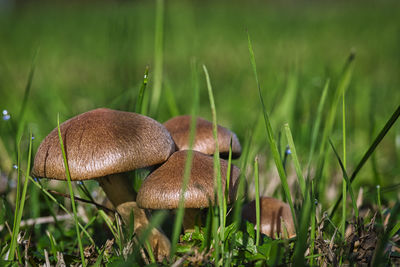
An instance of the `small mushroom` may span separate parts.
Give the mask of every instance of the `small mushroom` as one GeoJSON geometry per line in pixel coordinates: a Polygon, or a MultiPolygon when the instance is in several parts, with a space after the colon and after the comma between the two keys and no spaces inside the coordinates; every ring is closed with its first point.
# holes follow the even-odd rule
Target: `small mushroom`
{"type": "MultiPolygon", "coordinates": [[[[294,237],[296,234],[290,207],[289,205],[277,199],[269,197],[260,197],[260,225],[261,227],[260,231],[264,234],[272,238],[278,237],[289,238],[294,237]]],[[[254,224],[256,229],[256,213],[255,200],[254,200],[244,206],[242,213],[243,218],[249,221],[254,224]]]]}
{"type": "MultiPolygon", "coordinates": [[[[138,193],[137,200],[138,207],[149,209],[178,209],[184,174],[184,170],[188,152],[187,149],[173,153],[169,159],[162,165],[150,174],[144,181],[138,193]]],[[[198,151],[193,151],[193,157],[189,181],[184,196],[185,217],[183,224],[185,230],[193,229],[196,222],[197,211],[201,208],[209,207],[210,203],[214,204],[215,189],[214,182],[214,167],[213,158],[198,151]]],[[[237,183],[239,175],[239,169],[232,164],[229,184],[228,203],[235,200],[236,195],[237,183]]],[[[220,159],[221,180],[224,193],[225,187],[228,164],[226,160],[220,159]]]]}
{"type": "MultiPolygon", "coordinates": [[[[191,116],[187,115],[183,115],[172,118],[164,123],[165,126],[170,133],[175,143],[178,150],[185,150],[189,149],[189,138],[190,132],[191,116]]],[[[198,117],[196,123],[196,132],[193,150],[195,150],[210,155],[214,154],[215,150],[215,143],[213,135],[213,124],[205,119],[198,117]]],[[[219,151],[222,158],[228,158],[231,137],[232,139],[232,158],[238,158],[241,154],[241,145],[235,133],[222,126],[218,125],[218,137],[219,151]]]]}
{"type": "MultiPolygon", "coordinates": [[[[130,203],[131,210],[121,214],[125,222],[129,221],[130,212],[134,212],[135,225],[148,225],[148,220],[144,211],[138,208],[135,202],[136,195],[127,177],[127,172],[137,169],[158,164],[165,162],[170,155],[175,150],[173,141],[170,135],[163,125],[148,117],[139,114],[108,109],[100,108],[81,114],[66,121],[60,125],[61,134],[65,148],[67,160],[72,181],[91,179],[96,179],[114,206],[119,210],[118,207],[126,203],[130,203]]],[[[42,177],[51,179],[66,180],[65,169],[58,135],[58,131],[56,127],[41,143],[36,154],[32,171],[32,175],[36,177],[42,177]]],[[[165,239],[169,240],[157,229],[156,238],[162,239],[161,243],[166,245],[165,239]]],[[[169,247],[159,247],[158,253],[169,255],[169,247]]]]}

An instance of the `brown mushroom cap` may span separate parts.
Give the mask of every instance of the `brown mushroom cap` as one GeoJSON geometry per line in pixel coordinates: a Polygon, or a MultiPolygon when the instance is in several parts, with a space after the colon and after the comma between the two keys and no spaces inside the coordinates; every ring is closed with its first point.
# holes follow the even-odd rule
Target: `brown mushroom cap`
{"type": "MultiPolygon", "coordinates": [[[[108,109],[100,108],[79,115],[68,120],[60,125],[61,134],[63,139],[72,180],[80,180],[96,178],[116,173],[120,173],[165,162],[175,149],[173,141],[170,135],[163,125],[148,117],[139,114],[108,109]]],[[[41,143],[36,154],[32,171],[33,176],[66,180],[65,169],[58,135],[58,131],[56,127],[41,143]]]]}
{"type": "MultiPolygon", "coordinates": [[[[183,115],[172,118],[164,123],[165,126],[170,133],[176,145],[178,150],[185,150],[189,149],[189,139],[191,116],[187,115],[183,115]]],[[[196,132],[193,150],[199,151],[206,154],[212,155],[215,151],[215,144],[213,134],[213,126],[211,122],[199,117],[198,116],[196,123],[196,132]]],[[[236,134],[224,127],[218,125],[218,137],[219,151],[222,156],[227,156],[229,152],[230,142],[232,136],[232,158],[238,158],[241,153],[241,146],[236,134]]]]}
{"type": "MultiPolygon", "coordinates": [[[[137,195],[137,202],[139,207],[151,209],[174,209],[178,208],[179,200],[184,174],[184,169],[188,151],[177,151],[168,160],[145,179],[137,195]]],[[[213,158],[200,152],[193,151],[193,158],[190,179],[185,194],[185,208],[199,208],[208,207],[210,202],[214,204],[214,169],[213,158]]],[[[235,197],[238,183],[239,169],[232,164],[229,188],[229,197],[228,201],[233,201],[235,197]]],[[[220,159],[221,175],[221,179],[224,192],[228,165],[227,161],[220,159]]]]}
{"type": "MultiPolygon", "coordinates": [[[[260,220],[261,232],[269,237],[274,238],[278,235],[285,236],[285,230],[289,236],[287,237],[292,237],[296,235],[293,219],[289,205],[277,199],[269,197],[260,197],[260,220]]],[[[255,200],[254,200],[244,206],[242,213],[243,218],[251,222],[256,226],[256,213],[255,200]]]]}

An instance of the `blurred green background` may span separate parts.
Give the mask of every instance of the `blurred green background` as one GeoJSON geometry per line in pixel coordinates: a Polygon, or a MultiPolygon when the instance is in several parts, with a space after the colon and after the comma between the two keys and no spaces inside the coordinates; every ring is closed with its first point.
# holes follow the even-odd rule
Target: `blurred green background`
{"type": "MultiPolygon", "coordinates": [[[[328,103],[331,99],[344,63],[351,52],[356,54],[354,75],[346,95],[348,167],[351,171],[400,102],[400,1],[165,1],[164,38],[163,91],[158,113],[149,115],[163,122],[177,113],[175,107],[167,101],[167,96],[172,94],[179,114],[190,113],[192,100],[190,62],[194,57],[199,64],[205,64],[210,74],[214,91],[219,123],[235,131],[242,142],[253,132],[251,157],[258,153],[263,155],[267,166],[261,165],[265,183],[270,179],[264,174],[274,166],[269,163],[268,149],[255,79],[250,65],[246,30],[251,34],[262,89],[276,136],[285,122],[290,124],[301,163],[305,165],[308,157],[311,132],[323,86],[328,77],[331,81],[328,103]]],[[[37,50],[36,67],[27,108],[27,126],[36,135],[35,150],[39,143],[56,125],[57,112],[63,120],[96,107],[108,107],[123,110],[134,110],[135,99],[147,64],[150,69],[149,92],[151,94],[154,59],[155,1],[20,1],[14,2],[2,0],[0,8],[0,109],[9,111],[12,122],[20,110],[32,60],[37,50]]],[[[398,121],[378,149],[374,159],[377,168],[374,173],[369,163],[362,171],[360,180],[364,183],[381,180],[383,185],[393,185],[400,181],[400,126],[398,121]]],[[[1,120],[2,138],[8,157],[15,162],[15,136],[7,125],[10,121],[1,120]]],[[[201,71],[200,80],[201,92],[200,115],[210,120],[211,116],[204,76],[201,71]]],[[[341,151],[341,107],[339,106],[334,133],[331,138],[341,151]]],[[[329,147],[333,163],[328,166],[329,175],[340,174],[340,169],[329,147]]]]}

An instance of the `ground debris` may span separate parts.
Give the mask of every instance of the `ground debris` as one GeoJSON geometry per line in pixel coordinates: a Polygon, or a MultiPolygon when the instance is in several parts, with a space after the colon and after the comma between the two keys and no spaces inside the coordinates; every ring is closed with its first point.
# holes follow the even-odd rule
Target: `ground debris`
{"type": "Polygon", "coordinates": [[[357,265],[362,266],[367,266],[371,263],[375,250],[377,246],[379,231],[377,228],[375,223],[376,215],[375,215],[368,224],[364,225],[361,219],[358,224],[350,224],[349,227],[354,228],[350,235],[346,238],[346,246],[347,250],[345,253],[349,255],[349,259],[353,260],[357,265]]]}
{"type": "Polygon", "coordinates": [[[324,218],[321,222],[318,228],[318,234],[315,243],[316,248],[319,254],[324,255],[318,259],[323,266],[337,266],[339,263],[341,258],[346,259],[357,266],[370,266],[376,249],[380,234],[382,234],[382,230],[376,223],[376,213],[368,224],[364,224],[362,219],[350,223],[346,231],[346,235],[345,240],[341,242],[333,241],[337,232],[335,234],[332,238],[332,240],[326,240],[323,238],[324,218]]]}
{"type": "MultiPolygon", "coordinates": [[[[100,256],[96,250],[93,244],[84,248],[84,256],[87,261],[88,264],[91,265],[95,263],[98,259],[99,255],[100,256]]],[[[101,247],[100,251],[102,251],[103,259],[103,261],[106,261],[108,257],[108,256],[112,254],[112,248],[114,243],[114,239],[109,239],[111,240],[107,240],[105,244],[101,247]]]]}

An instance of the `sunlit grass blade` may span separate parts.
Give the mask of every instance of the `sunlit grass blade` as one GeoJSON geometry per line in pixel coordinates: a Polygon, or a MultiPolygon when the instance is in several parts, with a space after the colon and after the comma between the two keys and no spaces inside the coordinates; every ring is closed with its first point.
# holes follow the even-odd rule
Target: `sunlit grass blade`
{"type": "MultiPolygon", "coordinates": [[[[22,218],[26,196],[29,180],[26,175],[25,177],[24,184],[20,198],[19,197],[17,192],[17,199],[21,199],[17,202],[18,206],[16,206],[16,220],[14,221],[13,228],[12,238],[10,246],[9,257],[7,258],[11,261],[13,261],[15,253],[16,246],[17,244],[17,240],[16,240],[19,233],[20,225],[22,218]]],[[[32,149],[32,133],[30,133],[29,149],[28,152],[27,167],[26,174],[30,174],[30,168],[32,149]]],[[[20,177],[20,172],[19,167],[19,162],[17,166],[18,170],[18,177],[20,177]]],[[[18,178],[18,183],[20,182],[20,178],[18,178]]]]}
{"type": "Polygon", "coordinates": [[[193,146],[196,133],[196,127],[197,117],[199,105],[199,89],[198,74],[197,65],[195,61],[191,61],[192,75],[192,83],[194,91],[193,94],[193,101],[191,113],[191,118],[189,138],[189,147],[185,164],[184,173],[184,177],[182,183],[182,187],[180,195],[179,207],[176,213],[175,221],[173,230],[172,234],[171,247],[170,258],[172,259],[175,254],[177,242],[178,242],[183,220],[184,214],[184,197],[188,182],[189,182],[192,164],[193,154],[192,148],[193,146]]]}
{"type": "Polygon", "coordinates": [[[336,89],[333,98],[331,106],[327,115],[326,123],[323,130],[321,143],[319,152],[317,168],[315,177],[316,197],[324,197],[319,195],[319,193],[324,186],[325,182],[326,182],[324,178],[323,173],[324,166],[326,159],[328,153],[326,153],[328,144],[328,139],[332,132],[335,120],[337,108],[339,102],[341,97],[346,91],[349,86],[351,79],[354,67],[354,62],[355,54],[351,53],[346,62],[344,67],[336,89]]]}
{"type": "MultiPolygon", "coordinates": [[[[215,144],[214,159],[214,189],[216,184],[216,191],[218,203],[219,211],[219,216],[220,220],[219,223],[220,227],[219,231],[221,240],[223,241],[225,234],[225,229],[224,224],[226,215],[224,212],[224,194],[222,186],[221,175],[220,161],[219,152],[218,135],[217,120],[216,108],[214,100],[213,91],[208,71],[205,65],[203,65],[203,70],[205,74],[210,104],[212,116],[213,130],[213,135],[215,144]]],[[[224,252],[224,243],[222,241],[221,245],[221,251],[224,252]]],[[[218,247],[218,239],[215,235],[216,242],[215,243],[218,247]]]]}
{"type": "Polygon", "coordinates": [[[145,91],[148,83],[148,76],[149,68],[147,65],[144,73],[143,80],[143,81],[139,90],[135,107],[135,111],[136,113],[140,113],[142,112],[144,95],[145,95],[145,91]]]}
{"type": "MultiPolygon", "coordinates": [[[[352,183],[357,176],[358,173],[373,153],[377,147],[400,116],[400,105],[399,105],[380,132],[377,136],[374,141],[365,153],[360,161],[357,165],[352,174],[350,177],[350,182],[352,183]]],[[[341,194],[336,202],[330,214],[331,218],[334,214],[342,198],[341,194]]]]}
{"type": "Polygon", "coordinates": [[[287,122],[284,126],[284,129],[288,143],[295,168],[301,190],[302,198],[305,199],[306,190],[306,186],[301,167],[298,159],[296,150],[295,146],[291,132],[289,125],[287,122]]]}
{"type": "Polygon", "coordinates": [[[280,157],[277,145],[274,136],[273,132],[268,113],[267,113],[262,94],[257,72],[255,58],[249,33],[248,34],[248,46],[250,55],[250,59],[253,70],[255,76],[256,82],[258,88],[259,96],[262,108],[262,111],[264,116],[264,120],[267,132],[267,137],[275,163],[276,168],[277,168],[283,189],[287,200],[290,206],[293,219],[297,230],[297,222],[294,208],[289,187],[286,176],[280,157]]]}
{"type": "Polygon", "coordinates": [[[345,180],[347,185],[347,189],[349,192],[351,198],[352,204],[356,219],[358,220],[359,214],[357,206],[352,187],[351,183],[349,179],[345,168],[344,165],[332,142],[329,139],[329,142],[333,150],[341,168],[343,175],[344,180],[345,180]]]}
{"type": "Polygon", "coordinates": [[[259,173],[258,162],[258,158],[256,157],[254,161],[254,167],[255,187],[255,197],[256,217],[256,246],[258,246],[260,241],[260,233],[261,229],[260,222],[260,201],[259,182],[259,173]]]}
{"type": "Polygon", "coordinates": [[[164,21],[164,0],[156,0],[156,5],[155,28],[154,57],[154,78],[152,95],[150,107],[150,112],[153,116],[157,113],[161,94],[163,78],[163,43],[164,21]]]}
{"type": "Polygon", "coordinates": [[[79,229],[77,213],[75,203],[74,195],[68,164],[65,150],[61,132],[60,127],[59,115],[58,113],[57,119],[57,123],[58,135],[62,153],[65,170],[65,175],[66,173],[68,187],[71,199],[71,204],[74,216],[75,225],[76,229],[77,237],[79,248],[81,259],[81,265],[86,266],[82,242],[79,229]]]}

